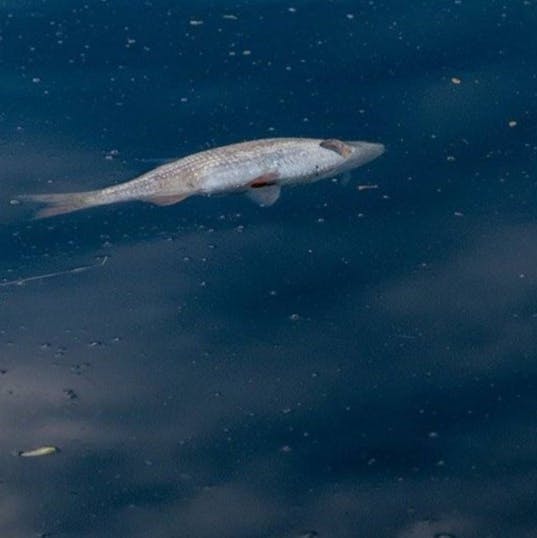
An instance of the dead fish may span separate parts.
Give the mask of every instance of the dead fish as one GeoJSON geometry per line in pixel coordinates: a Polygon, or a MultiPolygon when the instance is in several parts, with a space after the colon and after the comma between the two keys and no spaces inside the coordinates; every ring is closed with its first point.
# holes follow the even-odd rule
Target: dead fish
{"type": "Polygon", "coordinates": [[[16,454],[21,457],[38,457],[50,455],[58,453],[61,450],[57,447],[53,446],[43,446],[38,448],[26,451],[20,451],[16,454]]]}
{"type": "Polygon", "coordinates": [[[362,165],[380,156],[385,149],[382,144],[359,141],[343,141],[335,139],[273,138],[250,141],[219,147],[193,154],[158,167],[132,180],[99,190],[68,193],[20,195],[19,200],[47,204],[36,213],[36,218],[45,218],[103,205],[139,200],[165,206],[177,203],[192,195],[207,195],[237,192],[245,192],[260,206],[269,206],[276,202],[284,185],[313,182],[328,177],[333,177],[362,165]]]}

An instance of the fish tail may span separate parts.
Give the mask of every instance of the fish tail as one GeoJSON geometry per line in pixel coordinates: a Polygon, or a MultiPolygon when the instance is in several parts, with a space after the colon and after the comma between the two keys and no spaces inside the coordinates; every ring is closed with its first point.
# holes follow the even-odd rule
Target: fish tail
{"type": "Polygon", "coordinates": [[[74,212],[101,204],[95,197],[93,192],[90,191],[86,192],[61,193],[53,194],[42,194],[22,195],[17,197],[20,201],[45,204],[45,206],[35,212],[34,219],[41,219],[74,212]]]}

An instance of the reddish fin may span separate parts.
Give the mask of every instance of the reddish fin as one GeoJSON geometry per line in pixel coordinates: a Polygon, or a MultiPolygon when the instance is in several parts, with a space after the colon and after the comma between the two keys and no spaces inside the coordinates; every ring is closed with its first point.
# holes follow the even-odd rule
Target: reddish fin
{"type": "Polygon", "coordinates": [[[278,182],[276,181],[279,177],[279,172],[269,172],[255,178],[249,183],[249,187],[254,188],[260,188],[274,185],[278,182]]]}
{"type": "Polygon", "coordinates": [[[320,146],[326,149],[328,149],[337,153],[343,157],[348,157],[352,152],[352,147],[339,140],[335,139],[326,139],[321,142],[320,146]]]}
{"type": "Polygon", "coordinates": [[[158,195],[150,197],[144,198],[144,201],[150,202],[156,205],[162,206],[166,206],[175,204],[182,201],[190,195],[184,194],[182,195],[158,195]]]}

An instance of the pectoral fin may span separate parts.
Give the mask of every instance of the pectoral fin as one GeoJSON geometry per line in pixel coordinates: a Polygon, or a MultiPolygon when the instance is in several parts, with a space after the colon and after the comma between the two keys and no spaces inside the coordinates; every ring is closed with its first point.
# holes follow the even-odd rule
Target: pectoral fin
{"type": "Polygon", "coordinates": [[[263,207],[271,206],[273,204],[277,201],[280,195],[281,188],[279,184],[275,183],[266,185],[258,186],[248,189],[247,194],[250,198],[254,202],[263,207]]]}
{"type": "Polygon", "coordinates": [[[337,153],[343,157],[348,157],[352,152],[352,148],[347,144],[339,140],[335,139],[326,139],[321,142],[320,146],[326,149],[328,149],[337,153]]]}
{"type": "Polygon", "coordinates": [[[164,195],[158,196],[158,195],[145,198],[143,200],[160,206],[166,206],[175,204],[182,201],[190,195],[184,194],[182,195],[164,195]]]}

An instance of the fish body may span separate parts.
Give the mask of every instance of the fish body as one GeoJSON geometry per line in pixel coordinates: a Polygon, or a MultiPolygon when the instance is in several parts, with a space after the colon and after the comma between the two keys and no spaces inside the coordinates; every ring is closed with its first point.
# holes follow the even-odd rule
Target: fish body
{"type": "Polygon", "coordinates": [[[306,183],[337,175],[360,166],[380,156],[384,151],[384,145],[360,141],[343,142],[335,139],[274,138],[250,141],[214,148],[193,154],[158,167],[132,180],[100,190],[70,193],[26,195],[18,198],[22,200],[47,204],[36,214],[37,218],[48,217],[96,206],[139,200],[151,202],[160,205],[171,205],[193,195],[208,195],[235,192],[247,192],[252,199],[261,205],[270,205],[278,199],[281,187],[289,184],[306,183]]]}

